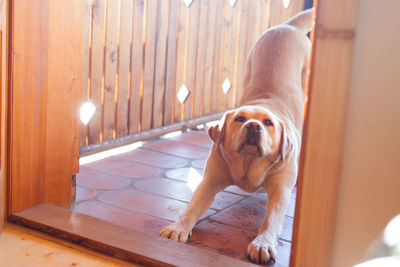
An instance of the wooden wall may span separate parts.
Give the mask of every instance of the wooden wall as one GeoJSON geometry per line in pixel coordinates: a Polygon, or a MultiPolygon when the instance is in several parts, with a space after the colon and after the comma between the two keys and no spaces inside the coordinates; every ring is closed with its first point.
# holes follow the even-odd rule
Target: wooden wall
{"type": "Polygon", "coordinates": [[[0,1],[0,232],[4,224],[5,219],[6,201],[6,173],[7,165],[6,167],[7,151],[6,141],[7,135],[7,98],[8,94],[7,89],[7,77],[8,73],[7,64],[8,60],[7,55],[8,43],[7,45],[8,37],[8,6],[7,1],[0,1]]]}
{"type": "Polygon", "coordinates": [[[303,0],[292,1],[288,8],[283,7],[282,0],[240,0],[236,1],[220,0],[193,0],[188,7],[184,0],[85,0],[83,54],[83,101],[92,100],[97,110],[89,125],[81,127],[81,147],[188,120],[232,108],[237,106],[241,91],[240,83],[247,54],[258,35],[271,26],[281,23],[303,8],[303,0]],[[190,92],[184,103],[178,101],[177,94],[183,84],[190,92]],[[231,83],[230,89],[226,94],[220,88],[226,79],[231,83]]]}
{"type": "Polygon", "coordinates": [[[78,108],[81,99],[82,69],[83,4],[81,0],[33,1],[27,0],[11,1],[12,31],[11,35],[10,88],[9,106],[10,132],[9,180],[8,189],[10,194],[9,199],[9,214],[34,205],[45,202],[69,207],[71,195],[71,181],[72,175],[78,172],[79,142],[79,125],[78,108]]]}

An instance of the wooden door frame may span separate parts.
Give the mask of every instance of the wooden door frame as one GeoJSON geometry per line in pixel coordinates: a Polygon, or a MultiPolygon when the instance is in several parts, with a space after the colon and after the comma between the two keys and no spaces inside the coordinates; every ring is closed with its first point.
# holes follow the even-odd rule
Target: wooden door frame
{"type": "MultiPolygon", "coordinates": [[[[358,11],[358,1],[336,0],[326,0],[316,2],[317,14],[317,25],[312,36],[314,46],[311,63],[311,74],[309,80],[309,103],[303,137],[303,145],[299,179],[294,232],[291,257],[291,266],[330,266],[331,263],[340,178],[342,167],[341,155],[343,150],[347,107],[351,75],[355,34],[358,11]]],[[[211,256],[215,260],[210,263],[219,264],[227,260],[224,256],[220,256],[168,240],[152,237],[145,237],[140,233],[125,229],[121,231],[131,238],[143,238],[147,240],[141,245],[157,250],[156,254],[147,252],[134,247],[125,247],[117,243],[111,244],[105,239],[95,239],[102,232],[92,232],[78,222],[90,220],[84,215],[46,204],[42,204],[17,212],[10,211],[8,220],[47,232],[53,235],[108,253],[113,252],[114,256],[145,264],[159,265],[166,264],[183,264],[186,258],[193,253],[201,256],[198,260],[204,263],[211,256]],[[50,217],[45,220],[38,216],[41,212],[45,213],[50,210],[62,215],[69,223],[61,225],[50,217]],[[166,260],[161,256],[176,252],[173,257],[166,260]],[[168,247],[174,248],[172,252],[168,247]]],[[[105,222],[95,219],[95,223],[101,224],[107,227],[113,227],[105,222]]],[[[235,260],[228,260],[232,264],[236,265],[235,260]]],[[[7,199],[11,199],[10,194],[9,190],[7,199]]],[[[12,177],[8,176],[8,182],[12,177]]],[[[238,262],[242,265],[247,263],[238,262]]],[[[9,140],[14,142],[18,140],[9,140]]]]}
{"type": "Polygon", "coordinates": [[[291,266],[331,266],[336,222],[337,210],[345,137],[348,101],[351,84],[355,39],[357,26],[359,1],[335,0],[316,0],[314,4],[316,11],[316,25],[312,34],[313,48],[310,64],[310,75],[307,83],[309,101],[303,134],[303,142],[301,155],[295,216],[291,256],[291,266]]]}
{"type": "Polygon", "coordinates": [[[9,22],[8,24],[9,16],[9,8],[8,1],[0,1],[0,16],[2,19],[0,22],[0,233],[6,219],[7,201],[7,177],[8,139],[8,80],[9,71],[8,68],[9,55],[8,51],[9,45],[9,22]]]}

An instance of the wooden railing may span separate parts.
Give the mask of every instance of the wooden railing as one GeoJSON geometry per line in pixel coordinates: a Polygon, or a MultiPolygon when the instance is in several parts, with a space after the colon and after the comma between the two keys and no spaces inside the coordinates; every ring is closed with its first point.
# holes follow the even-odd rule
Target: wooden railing
{"type": "Polygon", "coordinates": [[[107,0],[86,0],[84,23],[83,80],[83,102],[89,100],[93,102],[97,110],[88,126],[82,126],[81,139],[81,147],[89,146],[139,133],[145,131],[190,120],[236,107],[241,93],[241,81],[247,54],[258,35],[271,26],[281,23],[303,8],[303,0],[283,1],[279,0],[107,0]],[[185,98],[185,87],[188,93],[185,98]],[[289,2],[289,7],[283,6],[289,2]],[[180,92],[181,98],[176,97],[180,92]]]}

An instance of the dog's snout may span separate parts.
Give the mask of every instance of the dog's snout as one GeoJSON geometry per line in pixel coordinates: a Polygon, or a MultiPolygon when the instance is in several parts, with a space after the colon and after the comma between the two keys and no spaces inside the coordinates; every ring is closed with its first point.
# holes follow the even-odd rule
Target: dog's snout
{"type": "Polygon", "coordinates": [[[261,126],[255,122],[248,122],[245,127],[246,127],[247,131],[247,132],[252,133],[260,133],[262,130],[261,126]]]}

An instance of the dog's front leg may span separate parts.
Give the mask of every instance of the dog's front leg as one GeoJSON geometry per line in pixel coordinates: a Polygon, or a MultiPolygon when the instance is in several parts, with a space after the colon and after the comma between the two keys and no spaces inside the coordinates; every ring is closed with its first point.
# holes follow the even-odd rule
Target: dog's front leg
{"type": "Polygon", "coordinates": [[[257,236],[248,246],[247,252],[248,258],[254,262],[265,264],[274,264],[277,257],[277,252],[276,248],[277,244],[277,237],[281,230],[286,210],[291,198],[292,183],[284,185],[278,180],[284,177],[269,177],[275,180],[265,186],[265,189],[268,194],[268,199],[266,207],[266,214],[264,220],[261,225],[257,236]]]}
{"type": "Polygon", "coordinates": [[[201,215],[206,211],[213,201],[217,193],[229,185],[229,183],[219,177],[213,177],[208,174],[206,169],[205,175],[205,179],[200,183],[198,187],[195,191],[191,201],[183,215],[179,219],[179,220],[167,226],[161,230],[160,235],[163,237],[171,239],[176,241],[185,242],[191,234],[191,231],[201,215]]]}

